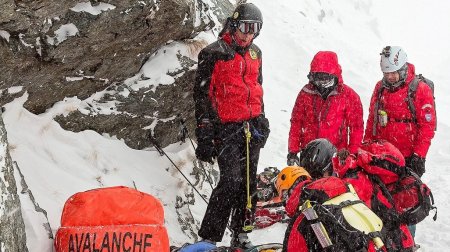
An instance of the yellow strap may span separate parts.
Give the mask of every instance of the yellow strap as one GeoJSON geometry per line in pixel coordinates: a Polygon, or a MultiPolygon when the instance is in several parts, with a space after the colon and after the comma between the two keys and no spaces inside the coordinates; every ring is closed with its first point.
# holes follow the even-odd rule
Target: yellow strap
{"type": "Polygon", "coordinates": [[[244,128],[246,139],[246,167],[247,183],[246,187],[247,191],[247,209],[251,209],[252,206],[250,194],[250,160],[249,145],[251,137],[251,133],[249,129],[249,123],[247,122],[245,127],[244,128]]]}

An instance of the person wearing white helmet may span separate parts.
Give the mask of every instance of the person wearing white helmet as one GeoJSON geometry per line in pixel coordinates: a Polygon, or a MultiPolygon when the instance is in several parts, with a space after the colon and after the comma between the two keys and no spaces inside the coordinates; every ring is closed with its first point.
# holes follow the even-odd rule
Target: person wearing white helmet
{"type": "MultiPolygon", "coordinates": [[[[406,166],[410,168],[421,177],[425,171],[425,159],[435,133],[436,119],[433,91],[428,85],[416,76],[414,65],[408,62],[408,58],[406,53],[400,46],[386,46],[381,53],[380,66],[383,73],[383,78],[376,85],[371,98],[370,107],[365,132],[364,141],[378,140],[383,139],[390,142],[401,151],[405,158],[406,166]],[[417,87],[414,97],[411,97],[411,87],[417,83],[417,87]],[[415,107],[415,113],[411,108],[411,104],[415,107]],[[409,103],[409,99],[412,99],[412,103],[409,103]]],[[[412,232],[414,236],[414,230],[412,232]]]]}
{"type": "Polygon", "coordinates": [[[416,78],[415,69],[414,65],[408,62],[408,58],[406,53],[400,46],[388,46],[382,49],[381,55],[380,66],[383,73],[383,78],[377,83],[372,96],[368,119],[366,125],[364,141],[382,139],[392,142],[400,150],[407,160],[406,165],[411,168],[420,176],[425,172],[425,158],[431,143],[434,133],[436,121],[433,92],[429,86],[420,80],[414,98],[414,106],[416,109],[416,114],[415,119],[412,114],[409,105],[406,101],[408,97],[408,88],[416,78]]]}
{"type": "Polygon", "coordinates": [[[407,76],[407,71],[408,67],[406,63],[407,63],[407,55],[404,50],[400,47],[396,46],[388,46],[383,49],[381,54],[382,56],[380,62],[380,66],[383,73],[383,86],[389,89],[394,89],[400,86],[405,83],[405,80],[407,76]]]}

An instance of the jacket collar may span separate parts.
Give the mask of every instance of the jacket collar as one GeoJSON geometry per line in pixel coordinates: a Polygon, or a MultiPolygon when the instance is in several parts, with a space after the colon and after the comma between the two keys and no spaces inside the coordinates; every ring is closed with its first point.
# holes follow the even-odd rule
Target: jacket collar
{"type": "Polygon", "coordinates": [[[224,33],[221,38],[226,44],[230,46],[233,50],[241,55],[244,55],[248,50],[251,47],[252,43],[248,46],[247,47],[243,47],[239,46],[233,38],[232,34],[228,31],[224,33]]]}

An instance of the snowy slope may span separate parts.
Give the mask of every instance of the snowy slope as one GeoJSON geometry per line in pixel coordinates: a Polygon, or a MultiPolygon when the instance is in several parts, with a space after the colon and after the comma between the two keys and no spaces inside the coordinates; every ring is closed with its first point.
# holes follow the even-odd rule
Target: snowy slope
{"type": "MultiPolygon", "coordinates": [[[[430,218],[419,224],[416,239],[422,246],[421,251],[443,251],[450,246],[450,214],[446,210],[449,206],[447,193],[450,177],[447,171],[450,165],[450,119],[444,115],[450,108],[450,92],[448,68],[450,64],[450,32],[450,18],[447,13],[450,8],[450,2],[443,0],[428,1],[422,0],[375,1],[361,0],[334,1],[330,0],[308,0],[304,1],[288,0],[276,1],[254,0],[264,14],[264,24],[262,32],[255,42],[263,51],[263,63],[266,112],[270,120],[272,132],[266,148],[261,153],[260,168],[275,166],[282,168],[285,164],[290,113],[298,92],[306,82],[310,61],[318,50],[333,50],[338,54],[343,71],[344,81],[359,93],[363,102],[365,117],[367,117],[370,95],[377,80],[381,78],[379,67],[379,51],[386,45],[402,45],[418,71],[435,81],[438,113],[438,129],[428,156],[425,180],[432,189],[439,209],[438,222],[433,222],[430,218]],[[432,25],[438,32],[431,32],[432,25]]],[[[177,195],[183,197],[192,190],[165,157],[160,157],[155,150],[131,150],[121,141],[110,136],[103,136],[91,131],[75,133],[65,131],[51,119],[53,115],[76,109],[79,103],[68,101],[58,104],[44,114],[36,116],[23,109],[22,105],[26,99],[26,95],[6,106],[6,111],[3,116],[8,132],[12,157],[18,164],[39,205],[46,210],[54,233],[59,226],[59,220],[65,199],[77,192],[99,187],[121,185],[134,186],[157,197],[163,202],[166,213],[166,223],[171,241],[177,245],[192,240],[192,236],[181,233],[175,209],[177,195]]],[[[35,213],[27,195],[22,194],[21,198],[27,229],[28,245],[31,252],[52,251],[52,242],[42,226],[44,216],[35,213]]],[[[194,160],[193,148],[187,144],[173,144],[165,150],[187,175],[191,172],[194,160]]],[[[286,225],[279,224],[250,234],[255,242],[282,241],[286,225]]],[[[197,195],[196,205],[179,210],[192,213],[198,225],[207,206],[197,195]]],[[[206,183],[201,191],[206,195],[210,195],[211,190],[206,183]]],[[[230,241],[228,235],[223,242],[230,241]]]]}
{"type": "MultiPolygon", "coordinates": [[[[408,54],[410,62],[416,66],[416,71],[425,75],[434,80],[436,87],[435,91],[438,116],[438,129],[429,152],[427,163],[427,172],[424,176],[424,180],[432,188],[439,211],[437,222],[433,222],[430,217],[418,225],[416,236],[416,242],[422,245],[421,251],[443,251],[450,246],[450,241],[448,237],[450,215],[445,211],[449,206],[446,187],[450,184],[450,175],[446,172],[450,166],[449,120],[444,115],[449,110],[450,77],[446,69],[450,62],[450,33],[447,29],[450,25],[450,19],[447,14],[450,7],[450,3],[445,1],[364,1],[276,1],[252,1],[262,7],[265,19],[262,36],[255,42],[262,47],[264,60],[263,62],[266,111],[271,122],[272,134],[266,148],[262,151],[261,167],[273,165],[282,167],[285,163],[290,114],[298,92],[307,81],[306,76],[309,70],[309,64],[316,52],[322,50],[331,50],[337,52],[343,71],[344,82],[352,87],[361,97],[364,108],[364,118],[367,118],[369,102],[375,84],[382,76],[379,67],[379,53],[385,45],[401,45],[408,54]]],[[[276,232],[285,232],[281,226],[276,232]]],[[[254,237],[264,237],[260,235],[254,237]]]]}

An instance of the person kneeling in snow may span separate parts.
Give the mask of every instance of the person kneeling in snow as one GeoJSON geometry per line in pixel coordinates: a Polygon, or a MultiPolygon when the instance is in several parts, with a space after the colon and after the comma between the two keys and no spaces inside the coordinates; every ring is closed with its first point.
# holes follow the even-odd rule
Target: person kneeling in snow
{"type": "Polygon", "coordinates": [[[281,171],[277,181],[277,188],[281,194],[288,198],[286,204],[286,213],[292,217],[285,234],[283,251],[291,252],[328,251],[378,251],[384,251],[384,245],[381,238],[382,221],[359,199],[351,186],[341,179],[330,175],[332,171],[332,158],[337,149],[326,139],[316,139],[307,144],[302,153],[300,163],[301,167],[288,167],[281,171]]]}
{"type": "Polygon", "coordinates": [[[362,144],[356,155],[349,155],[348,151],[342,150],[333,158],[333,167],[334,173],[348,183],[352,184],[360,199],[366,203],[383,221],[384,225],[383,232],[385,235],[385,241],[388,251],[413,251],[414,244],[414,240],[405,223],[403,223],[396,209],[395,201],[387,187],[399,183],[400,174],[406,173],[405,160],[401,152],[393,145],[386,141],[370,141],[362,144]]]}

